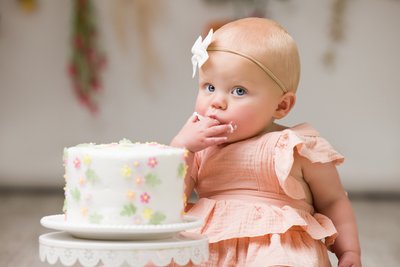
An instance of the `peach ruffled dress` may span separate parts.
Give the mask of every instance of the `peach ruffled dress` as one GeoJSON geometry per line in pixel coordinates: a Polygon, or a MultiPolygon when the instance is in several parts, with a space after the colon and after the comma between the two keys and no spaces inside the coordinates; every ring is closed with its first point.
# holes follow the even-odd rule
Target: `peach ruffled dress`
{"type": "Polygon", "coordinates": [[[343,162],[343,157],[338,153],[309,124],[302,124],[281,131],[272,132],[246,140],[220,147],[211,147],[196,154],[192,175],[199,198],[198,202],[191,208],[188,214],[202,218],[205,222],[203,227],[194,231],[207,236],[209,240],[210,259],[201,266],[276,266],[317,267],[330,266],[326,248],[333,244],[337,231],[329,218],[313,211],[311,192],[306,183],[289,175],[292,167],[294,148],[301,155],[313,162],[325,163],[330,162],[337,164],[343,162]]]}

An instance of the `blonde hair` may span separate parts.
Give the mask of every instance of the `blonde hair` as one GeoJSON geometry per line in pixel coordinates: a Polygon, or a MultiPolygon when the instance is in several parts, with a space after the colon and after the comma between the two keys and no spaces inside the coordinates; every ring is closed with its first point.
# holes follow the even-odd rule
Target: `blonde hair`
{"type": "Polygon", "coordinates": [[[218,47],[222,47],[237,51],[253,58],[260,62],[270,70],[283,84],[287,91],[296,92],[299,83],[300,75],[300,61],[297,46],[293,39],[283,27],[274,21],[262,18],[244,18],[226,24],[216,31],[210,46],[218,47]]]}

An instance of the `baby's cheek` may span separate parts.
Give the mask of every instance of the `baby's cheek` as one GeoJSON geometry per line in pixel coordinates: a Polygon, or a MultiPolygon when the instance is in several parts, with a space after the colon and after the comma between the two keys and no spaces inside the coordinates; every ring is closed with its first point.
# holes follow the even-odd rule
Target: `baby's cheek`
{"type": "Polygon", "coordinates": [[[237,126],[241,125],[247,121],[252,120],[251,118],[247,117],[247,118],[243,116],[243,115],[239,113],[234,113],[236,114],[231,114],[227,120],[228,121],[233,123],[231,124],[237,125],[237,126]]]}
{"type": "Polygon", "coordinates": [[[245,135],[250,134],[250,136],[253,132],[257,131],[260,126],[258,125],[260,124],[258,118],[254,115],[249,116],[251,115],[240,113],[230,118],[230,120],[237,131],[245,135]]]}
{"type": "Polygon", "coordinates": [[[196,103],[195,109],[195,113],[196,112],[202,116],[204,116],[206,113],[206,107],[203,106],[196,103]]]}
{"type": "Polygon", "coordinates": [[[209,107],[210,103],[209,103],[207,98],[199,92],[199,94],[197,96],[195,106],[195,111],[199,113],[200,115],[204,116],[206,114],[207,110],[209,107]]]}

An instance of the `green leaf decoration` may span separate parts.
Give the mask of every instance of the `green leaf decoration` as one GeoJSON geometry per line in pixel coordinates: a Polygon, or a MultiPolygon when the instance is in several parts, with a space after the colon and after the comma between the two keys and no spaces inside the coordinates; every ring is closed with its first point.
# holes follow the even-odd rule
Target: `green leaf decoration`
{"type": "Polygon", "coordinates": [[[67,201],[65,198],[64,201],[63,208],[62,209],[63,213],[66,213],[67,211],[67,201]]]}
{"type": "Polygon", "coordinates": [[[187,168],[185,164],[184,163],[180,163],[178,167],[178,177],[180,178],[184,178],[186,174],[187,168]]]}
{"type": "Polygon", "coordinates": [[[73,199],[77,202],[79,202],[81,197],[81,194],[79,189],[77,188],[73,188],[75,189],[71,189],[70,192],[71,195],[73,199]]]}
{"type": "Polygon", "coordinates": [[[86,177],[89,183],[93,185],[97,183],[99,180],[99,178],[93,169],[87,169],[86,173],[86,177]]]}
{"type": "Polygon", "coordinates": [[[94,213],[89,216],[89,222],[93,224],[100,224],[103,219],[103,216],[99,214],[96,212],[94,213]]]}
{"type": "Polygon", "coordinates": [[[154,212],[152,216],[149,221],[150,224],[154,224],[155,225],[159,224],[166,219],[166,217],[163,213],[159,212],[154,212]]]}
{"type": "Polygon", "coordinates": [[[63,155],[63,161],[66,162],[67,162],[68,158],[68,149],[66,148],[64,148],[63,155]]]}
{"type": "Polygon", "coordinates": [[[150,186],[154,187],[160,184],[161,184],[162,181],[159,179],[158,178],[155,174],[151,173],[145,176],[145,183],[150,186]]]}
{"type": "Polygon", "coordinates": [[[124,205],[123,209],[120,214],[122,216],[131,216],[135,214],[137,209],[136,206],[131,203],[124,205]]]}

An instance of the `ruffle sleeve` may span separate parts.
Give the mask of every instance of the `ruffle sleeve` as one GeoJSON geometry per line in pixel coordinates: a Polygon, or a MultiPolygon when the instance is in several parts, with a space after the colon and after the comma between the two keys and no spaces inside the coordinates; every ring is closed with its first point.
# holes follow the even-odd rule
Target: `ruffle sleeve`
{"type": "Polygon", "coordinates": [[[301,127],[288,129],[282,131],[277,141],[274,152],[274,167],[280,185],[287,195],[295,199],[305,199],[305,194],[303,188],[300,182],[290,175],[294,160],[294,149],[296,148],[299,154],[314,163],[318,162],[321,163],[326,163],[331,162],[338,165],[344,161],[344,157],[336,151],[333,148],[325,139],[319,136],[319,133],[307,125],[302,125],[301,127]]]}

